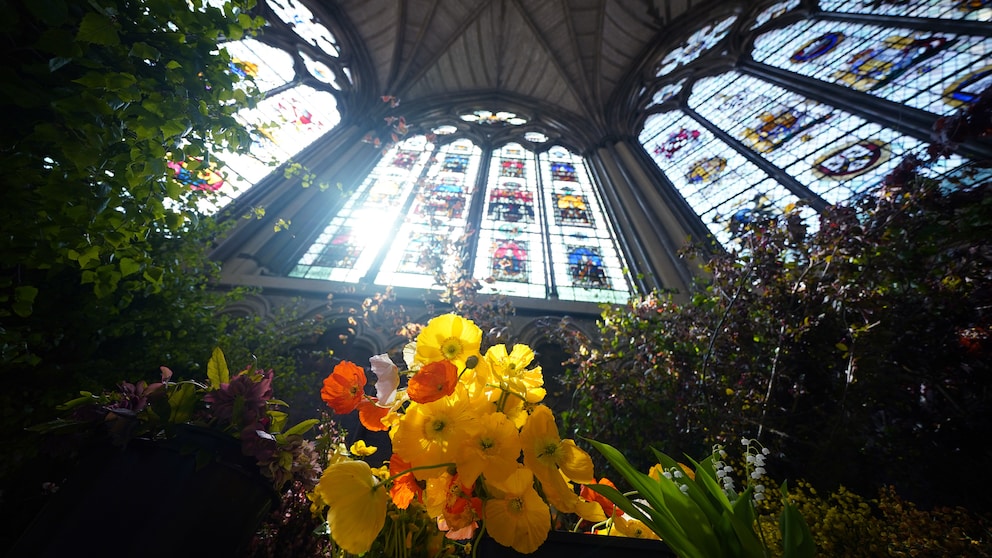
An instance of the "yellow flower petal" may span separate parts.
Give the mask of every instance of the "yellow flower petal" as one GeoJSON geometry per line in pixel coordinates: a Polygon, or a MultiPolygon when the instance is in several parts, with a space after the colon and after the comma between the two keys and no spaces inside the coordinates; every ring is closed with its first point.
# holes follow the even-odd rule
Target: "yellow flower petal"
{"type": "Polygon", "coordinates": [[[465,367],[466,360],[470,357],[482,358],[479,353],[482,339],[482,331],[474,322],[454,314],[445,314],[431,319],[417,337],[415,359],[418,363],[423,364],[445,359],[455,363],[460,373],[465,367]]]}
{"type": "Polygon", "coordinates": [[[486,501],[484,508],[486,529],[495,541],[502,545],[511,547],[521,553],[533,553],[546,539],[551,527],[550,509],[533,487],[533,477],[531,472],[524,468],[519,468],[506,481],[498,483],[501,490],[497,496],[486,501]]]}
{"type": "Polygon", "coordinates": [[[362,457],[366,457],[374,454],[379,449],[375,446],[367,446],[365,440],[358,440],[350,446],[349,450],[352,455],[362,457]]]}
{"type": "Polygon", "coordinates": [[[327,520],[331,537],[340,547],[352,554],[362,554],[369,550],[385,523],[388,495],[385,488],[376,484],[369,465],[362,461],[345,461],[328,466],[325,470],[315,490],[322,500],[328,505],[327,520]]]}

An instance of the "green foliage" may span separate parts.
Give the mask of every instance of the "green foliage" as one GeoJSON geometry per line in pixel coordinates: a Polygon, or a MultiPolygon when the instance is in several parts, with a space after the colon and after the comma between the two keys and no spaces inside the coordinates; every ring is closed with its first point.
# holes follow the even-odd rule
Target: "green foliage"
{"type": "MultiPolygon", "coordinates": [[[[949,556],[982,557],[992,555],[992,517],[969,512],[963,508],[940,506],[925,510],[901,498],[892,487],[883,487],[877,493],[877,498],[868,499],[851,492],[843,486],[823,494],[806,482],[800,481],[790,492],[789,500],[808,522],[813,539],[823,555],[857,557],[894,556],[941,557],[949,556]]],[[[783,501],[772,499],[759,508],[762,517],[773,518],[781,512],[783,501]]],[[[760,521],[764,536],[771,541],[777,541],[780,536],[772,521],[760,521]]]]}
{"type": "MultiPolygon", "coordinates": [[[[223,10],[195,1],[190,7],[165,0],[126,2],[106,0],[53,0],[46,2],[4,2],[3,57],[17,63],[0,69],[0,103],[7,108],[5,125],[0,133],[0,159],[5,171],[5,201],[0,211],[6,234],[0,253],[0,318],[23,317],[61,285],[48,280],[72,272],[100,298],[135,287],[159,289],[169,263],[154,260],[153,238],[181,234],[198,225],[194,194],[170,179],[166,159],[186,160],[194,171],[210,149],[245,150],[250,144],[249,131],[234,119],[234,112],[255,102],[258,90],[229,70],[230,57],[217,43],[255,32],[263,20],[249,16],[242,0],[229,2],[223,10]]],[[[30,349],[19,348],[19,358],[31,359],[30,349]]]]}
{"type": "Polygon", "coordinates": [[[742,437],[774,438],[774,446],[782,449],[785,476],[808,478],[818,486],[848,485],[862,493],[890,483],[916,500],[935,499],[977,507],[989,505],[965,485],[951,486],[937,481],[965,469],[981,470],[991,463],[984,441],[973,434],[992,428],[989,314],[992,300],[992,195],[989,182],[970,187],[911,175],[907,181],[894,181],[851,206],[828,208],[815,232],[807,233],[796,213],[749,228],[737,249],[706,261],[711,279],[697,288],[685,304],[658,292],[602,313],[599,340],[564,334],[573,355],[567,380],[574,391],[574,406],[564,417],[569,431],[630,449],[628,458],[641,468],[654,462],[646,447],[656,445],[671,453],[700,454],[712,444],[742,437]]]}
{"type": "MultiPolygon", "coordinates": [[[[630,516],[640,521],[656,534],[679,556],[684,558],[718,556],[764,558],[769,552],[756,528],[756,514],[752,501],[754,486],[749,486],[740,494],[722,487],[714,465],[717,456],[712,454],[700,462],[693,461],[694,471],[691,475],[680,472],[686,469],[666,454],[652,450],[663,471],[676,471],[678,476],[649,475],[630,464],[621,452],[611,445],[588,440],[633,489],[633,493],[626,494],[607,484],[592,484],[587,487],[607,498],[630,516]]],[[[784,557],[797,558],[813,556],[816,550],[808,527],[795,506],[786,500],[788,494],[783,490],[779,539],[784,557]]]]}

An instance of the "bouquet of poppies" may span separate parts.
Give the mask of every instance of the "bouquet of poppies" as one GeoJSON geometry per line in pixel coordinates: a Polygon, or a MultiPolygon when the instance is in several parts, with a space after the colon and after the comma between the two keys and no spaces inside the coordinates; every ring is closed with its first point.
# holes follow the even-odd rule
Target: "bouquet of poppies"
{"type": "Polygon", "coordinates": [[[471,321],[452,313],[434,317],[404,350],[404,371],[385,354],[370,357],[370,368],[376,379],[374,396],[365,392],[367,379],[364,368],[345,360],[324,380],[321,397],[338,415],[357,411],[363,426],[374,431],[388,431],[393,452],[387,463],[377,468],[353,457],[329,463],[312,495],[316,509],[325,509],[330,538],[345,551],[358,555],[369,551],[381,534],[386,538],[387,511],[422,509],[448,539],[471,541],[486,533],[500,544],[530,554],[543,543],[552,527],[552,513],[574,514],[593,523],[606,520],[601,504],[578,494],[572,484],[595,483],[591,456],[569,439],[561,439],[552,411],[541,403],[545,395],[541,366],[531,366],[535,355],[528,345],[493,345],[482,353],[482,331],[471,321]]]}

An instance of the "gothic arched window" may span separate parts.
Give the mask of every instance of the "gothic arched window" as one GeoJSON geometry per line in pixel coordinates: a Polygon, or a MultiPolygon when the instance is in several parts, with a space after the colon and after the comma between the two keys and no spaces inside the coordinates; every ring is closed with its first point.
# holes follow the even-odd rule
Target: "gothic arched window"
{"type": "MultiPolygon", "coordinates": [[[[931,121],[965,107],[992,83],[992,36],[970,21],[992,21],[992,12],[985,3],[948,1],[864,2],[820,1],[819,11],[806,20],[775,20],[798,7],[799,1],[774,2],[726,33],[736,35],[730,43],[749,45],[746,34],[755,29],[757,34],[733,71],[680,71],[645,92],[645,107],[657,111],[647,117],[638,139],[651,158],[721,243],[731,242],[744,226],[768,217],[801,200],[807,202],[806,217],[829,204],[844,203],[880,183],[906,154],[923,155],[929,140],[929,126],[906,124],[905,120],[923,121],[929,113],[931,121]],[[929,30],[934,20],[943,20],[936,31],[929,30]]],[[[943,173],[967,164],[968,158],[956,155],[933,162],[928,172],[943,173]]],[[[681,43],[662,58],[662,63],[686,48],[681,43]]],[[[694,68],[708,68],[703,59],[686,62],[694,68]]],[[[712,37],[712,22],[697,32],[712,37]]]]}
{"type": "MultiPolygon", "coordinates": [[[[336,126],[340,119],[333,91],[342,89],[335,72],[325,60],[331,62],[341,54],[333,35],[324,25],[314,20],[312,13],[301,4],[292,0],[270,0],[267,4],[283,23],[291,28],[315,49],[309,54],[302,48],[293,52],[250,38],[226,42],[221,45],[231,57],[231,71],[252,80],[262,97],[256,106],[240,110],[235,117],[252,132],[252,144],[246,153],[225,152],[217,146],[208,170],[191,173],[182,163],[170,162],[177,180],[188,187],[206,192],[198,206],[205,212],[214,213],[336,126]],[[310,74],[298,74],[296,68],[303,66],[310,74]],[[310,76],[321,82],[313,85],[310,76]]],[[[347,79],[347,68],[335,59],[334,64],[347,79]]]]}
{"type": "MultiPolygon", "coordinates": [[[[523,297],[611,303],[625,302],[631,293],[626,267],[616,246],[615,235],[582,158],[557,145],[538,154],[514,142],[486,151],[464,137],[436,145],[417,135],[385,150],[376,166],[290,272],[291,277],[370,283],[383,286],[425,288],[436,286],[436,274],[457,270],[484,281],[497,293],[523,297]]],[[[472,120],[495,118],[504,113],[486,113],[472,120]]],[[[531,140],[547,140],[541,133],[528,132],[531,140]]]]}

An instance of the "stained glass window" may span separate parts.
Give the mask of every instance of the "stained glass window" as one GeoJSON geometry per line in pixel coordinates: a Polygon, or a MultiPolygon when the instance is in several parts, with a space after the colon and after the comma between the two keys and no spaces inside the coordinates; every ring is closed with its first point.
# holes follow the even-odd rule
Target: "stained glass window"
{"type": "Polygon", "coordinates": [[[528,121],[512,112],[501,111],[477,110],[471,113],[461,115],[460,118],[465,121],[483,125],[493,125],[502,126],[509,125],[516,126],[524,124],[528,121]]]}
{"type": "Polygon", "coordinates": [[[757,28],[799,6],[801,0],[787,0],[774,3],[763,10],[756,16],[754,21],[751,26],[751,30],[757,28]]]}
{"type": "Polygon", "coordinates": [[[951,114],[992,80],[992,38],[877,26],[866,24],[811,20],[801,22],[763,34],[755,40],[753,56],[756,61],[810,77],[837,84],[940,115],[951,114]]]}
{"type": "Polygon", "coordinates": [[[417,136],[389,149],[375,168],[320,234],[289,275],[292,277],[357,282],[368,273],[382,248],[390,239],[408,201],[435,147],[422,136],[417,136]]]}
{"type": "Polygon", "coordinates": [[[435,286],[434,272],[439,264],[443,269],[460,264],[455,254],[431,252],[445,247],[447,240],[458,244],[466,236],[481,159],[481,149],[465,138],[439,147],[423,178],[417,185],[412,203],[404,213],[401,225],[374,282],[381,285],[427,288],[435,286]]]}
{"type": "Polygon", "coordinates": [[[551,266],[558,296],[560,299],[607,303],[624,303],[630,295],[630,287],[625,274],[625,266],[615,245],[615,238],[600,199],[592,185],[584,159],[559,146],[555,146],[539,156],[543,188],[543,200],[547,222],[551,266]]]}
{"type": "Polygon", "coordinates": [[[563,300],[621,303],[629,298],[631,289],[613,231],[586,169],[584,159],[557,145],[539,155],[517,143],[509,143],[486,155],[468,139],[458,139],[437,147],[420,135],[384,153],[375,170],[326,227],[289,275],[296,277],[356,282],[373,277],[377,285],[430,289],[437,287],[435,272],[470,269],[472,277],[485,281],[495,293],[543,299],[554,293],[563,300]],[[479,175],[484,166],[488,174],[479,175]]]}
{"type": "MultiPolygon", "coordinates": [[[[341,76],[323,62],[301,50],[292,53],[251,38],[222,44],[232,58],[230,68],[232,72],[252,79],[259,90],[266,95],[256,107],[239,111],[236,117],[253,131],[253,141],[248,153],[237,154],[215,149],[208,169],[191,172],[185,162],[169,161],[176,180],[192,189],[207,193],[198,198],[198,208],[205,213],[214,213],[296,154],[333,128],[340,121],[336,98],[330,93],[299,84],[297,55],[311,75],[336,90],[342,89],[337,79],[341,76]]],[[[296,0],[272,0],[267,3],[279,17],[305,39],[328,55],[338,56],[339,52],[333,37],[325,27],[315,21],[312,13],[296,0]]]]}
{"type": "MultiPolygon", "coordinates": [[[[240,111],[237,116],[239,120],[256,130],[250,152],[245,154],[224,154],[222,158],[224,165],[223,169],[230,179],[234,177],[232,187],[240,190],[252,185],[272,171],[274,166],[286,161],[321,136],[329,131],[338,123],[340,116],[336,109],[336,98],[326,91],[318,91],[306,85],[301,85],[263,99],[256,107],[240,111]]],[[[232,191],[229,195],[237,194],[232,191]]]]}
{"type": "Polygon", "coordinates": [[[478,252],[476,258],[475,277],[492,278],[494,287],[505,294],[542,298],[546,296],[545,251],[541,214],[538,205],[538,181],[537,162],[533,153],[524,149],[519,144],[511,143],[494,152],[491,159],[483,212],[484,218],[479,227],[478,252]]]}
{"type": "Polygon", "coordinates": [[[689,106],[749,148],[785,171],[829,203],[839,203],[879,182],[898,162],[893,153],[907,153],[920,150],[923,146],[921,142],[832,107],[811,101],[777,86],[734,72],[698,80],[689,99],[689,106]]]}
{"type": "Polygon", "coordinates": [[[788,191],[757,166],[681,111],[676,110],[649,117],[640,136],[640,141],[648,150],[655,162],[699,215],[710,231],[721,243],[728,244],[740,230],[742,215],[756,215],[774,208],[781,211],[787,204],[798,202],[798,197],[788,191]]]}
{"type": "Polygon", "coordinates": [[[934,0],[921,2],[872,0],[820,0],[819,4],[821,9],[828,11],[914,17],[918,18],[961,19],[984,21],[992,21],[992,5],[986,0],[934,0]]]}
{"type": "Polygon", "coordinates": [[[648,106],[648,108],[655,105],[659,105],[672,99],[680,93],[687,79],[684,78],[673,83],[666,84],[657,90],[652,97],[652,101],[648,106]]]}
{"type": "Polygon", "coordinates": [[[298,35],[309,43],[319,48],[328,55],[334,57],[339,56],[339,51],[335,37],[325,26],[317,21],[311,11],[296,0],[267,0],[267,4],[279,18],[290,26],[298,35]]]}
{"type": "Polygon", "coordinates": [[[680,45],[669,52],[660,62],[656,73],[657,77],[664,76],[678,68],[691,62],[708,51],[727,35],[731,26],[737,19],[736,14],[715,21],[694,33],[680,45]]]}
{"type": "MultiPolygon", "coordinates": [[[[768,217],[801,198],[829,203],[844,203],[879,184],[906,154],[924,152],[928,138],[910,137],[844,109],[854,96],[838,96],[837,106],[809,99],[788,88],[789,74],[778,74],[777,85],[745,72],[733,71],[688,81],[689,96],[679,95],[689,111],[675,110],[648,116],[639,138],[646,151],[718,239],[726,245],[745,224],[768,217]]],[[[891,119],[899,119],[898,105],[917,108],[937,116],[948,115],[969,104],[992,83],[992,38],[948,31],[954,27],[946,23],[937,31],[925,31],[926,26],[881,25],[875,22],[839,21],[815,17],[762,33],[754,40],[750,56],[755,62],[851,89],[877,111],[889,111],[891,119]],[[889,105],[872,100],[880,98],[894,103],[889,105]]],[[[826,0],[819,2],[821,10],[858,14],[876,14],[906,18],[990,20],[988,1],[844,1],[826,0]]],[[[932,162],[927,174],[956,173],[966,182],[980,179],[967,175],[970,161],[956,155],[932,162]]],[[[796,0],[771,3],[756,16],[751,28],[768,27],[773,19],[801,5],[796,0]]],[[[654,90],[651,107],[671,93],[670,84],[654,90]]],[[[813,211],[805,209],[807,221],[813,224],[813,211]]],[[[685,45],[680,45],[671,52],[680,53],[685,45]]]]}

